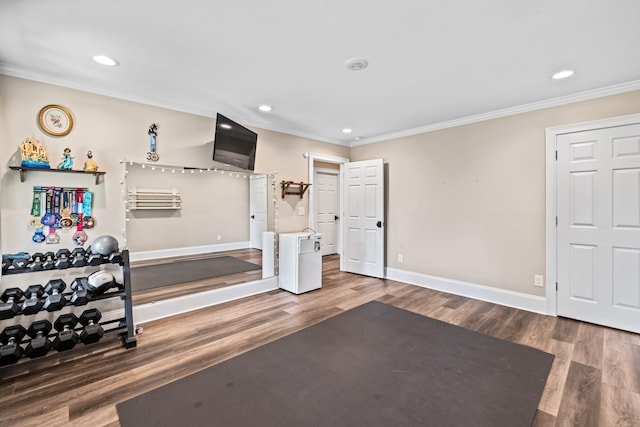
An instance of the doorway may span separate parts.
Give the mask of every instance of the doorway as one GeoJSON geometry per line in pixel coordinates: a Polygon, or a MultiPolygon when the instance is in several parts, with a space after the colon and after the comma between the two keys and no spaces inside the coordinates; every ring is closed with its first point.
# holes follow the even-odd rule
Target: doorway
{"type": "Polygon", "coordinates": [[[339,213],[339,169],[331,169],[320,167],[314,167],[314,182],[313,189],[315,201],[315,225],[314,229],[322,235],[321,242],[321,250],[323,256],[330,255],[338,253],[339,223],[340,218],[339,213]]]}
{"type": "Polygon", "coordinates": [[[640,114],[618,118],[549,129],[547,133],[547,276],[551,285],[547,287],[548,313],[640,333],[640,208],[640,114]]]}

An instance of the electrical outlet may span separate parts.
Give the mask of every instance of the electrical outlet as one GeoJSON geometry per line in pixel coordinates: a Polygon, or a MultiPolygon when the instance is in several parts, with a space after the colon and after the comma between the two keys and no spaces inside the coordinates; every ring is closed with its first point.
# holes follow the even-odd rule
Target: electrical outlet
{"type": "Polygon", "coordinates": [[[222,235],[218,234],[220,235],[217,235],[217,239],[218,241],[222,240],[222,235]]]}
{"type": "Polygon", "coordinates": [[[304,216],[305,214],[305,208],[303,207],[298,207],[298,215],[300,216],[304,216]]]}
{"type": "Polygon", "coordinates": [[[399,254],[398,253],[397,258],[398,263],[403,263],[403,254],[399,254]]]}
{"type": "Polygon", "coordinates": [[[539,287],[543,287],[544,285],[544,276],[540,275],[534,275],[534,286],[539,287]]]}

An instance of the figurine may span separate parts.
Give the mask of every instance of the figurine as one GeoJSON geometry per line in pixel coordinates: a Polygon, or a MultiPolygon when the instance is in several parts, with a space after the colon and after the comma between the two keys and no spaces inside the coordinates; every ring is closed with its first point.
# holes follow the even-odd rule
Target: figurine
{"type": "Polygon", "coordinates": [[[65,148],[64,150],[63,157],[63,161],[58,165],[58,169],[60,169],[71,170],[73,166],[73,157],[71,156],[71,152],[70,148],[65,148]]]}
{"type": "Polygon", "coordinates": [[[91,150],[87,152],[87,157],[89,158],[85,161],[84,166],[84,171],[87,172],[95,172],[98,170],[98,166],[97,162],[93,159],[93,155],[91,150]]]}
{"type": "Polygon", "coordinates": [[[22,161],[21,164],[23,167],[42,168],[50,168],[47,152],[38,139],[34,140],[32,136],[30,136],[20,145],[21,157],[22,161]]]}

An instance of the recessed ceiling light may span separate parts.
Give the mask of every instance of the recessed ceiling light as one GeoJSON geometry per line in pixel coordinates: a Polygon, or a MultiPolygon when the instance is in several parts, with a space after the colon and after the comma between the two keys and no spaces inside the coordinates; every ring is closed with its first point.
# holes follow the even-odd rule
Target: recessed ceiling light
{"type": "Polygon", "coordinates": [[[272,110],[272,107],[268,105],[260,105],[258,108],[259,110],[264,112],[268,112],[272,110]]]}
{"type": "Polygon", "coordinates": [[[552,75],[552,79],[557,80],[566,78],[571,76],[575,73],[574,72],[573,70],[562,70],[552,75]]]}
{"type": "Polygon", "coordinates": [[[232,127],[232,126],[226,123],[222,123],[221,125],[220,123],[220,127],[224,128],[225,129],[231,129],[232,127]]]}
{"type": "Polygon", "coordinates": [[[368,67],[368,62],[366,59],[360,58],[351,58],[344,62],[345,67],[349,70],[354,71],[359,71],[364,69],[368,67]]]}
{"type": "Polygon", "coordinates": [[[118,61],[110,57],[103,55],[95,55],[94,57],[93,55],[93,60],[98,63],[107,66],[115,66],[120,65],[118,61]]]}
{"type": "Polygon", "coordinates": [[[350,128],[345,128],[341,131],[344,133],[351,133],[352,131],[352,129],[350,128]]]}

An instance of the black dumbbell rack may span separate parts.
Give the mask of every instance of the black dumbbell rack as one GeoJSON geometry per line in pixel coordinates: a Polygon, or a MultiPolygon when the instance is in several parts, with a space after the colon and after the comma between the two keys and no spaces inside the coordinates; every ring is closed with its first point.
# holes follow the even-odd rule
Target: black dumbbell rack
{"type": "MultiPolygon", "coordinates": [[[[105,336],[117,334],[121,336],[123,346],[128,349],[137,346],[137,341],[135,335],[133,319],[133,306],[132,302],[129,251],[125,249],[121,252],[122,258],[117,264],[121,266],[123,273],[123,283],[119,284],[117,283],[103,294],[93,295],[88,305],[95,301],[113,298],[121,298],[124,302],[124,318],[101,322],[105,332],[105,336]]],[[[33,271],[25,267],[21,269],[9,269],[2,274],[6,275],[32,273],[33,271]]],[[[65,306],[73,306],[70,300],[74,292],[62,292],[67,300],[65,306]]],[[[102,264],[116,264],[116,262],[111,262],[108,257],[102,257],[102,263],[92,266],[98,266],[102,264]]],[[[46,270],[38,270],[39,272],[46,271],[53,273],[59,269],[55,268],[46,270]]],[[[65,269],[88,267],[87,265],[80,267],[69,266],[65,269]]],[[[48,337],[53,337],[57,334],[53,330],[48,337]]],[[[74,329],[78,331],[82,331],[82,326],[80,325],[74,329]]],[[[29,338],[22,340],[21,344],[29,342],[29,338]]],[[[20,310],[15,317],[23,315],[20,310]]],[[[77,306],[79,309],[86,306],[77,306]]]]}

